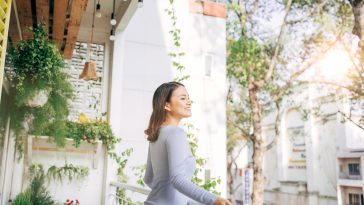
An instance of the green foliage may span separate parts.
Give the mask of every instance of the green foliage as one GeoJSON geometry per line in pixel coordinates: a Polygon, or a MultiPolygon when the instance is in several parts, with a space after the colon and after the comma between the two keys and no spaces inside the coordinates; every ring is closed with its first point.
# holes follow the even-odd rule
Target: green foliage
{"type": "Polygon", "coordinates": [[[39,24],[37,28],[30,28],[30,31],[34,34],[33,38],[20,41],[15,47],[10,50],[10,61],[13,67],[13,70],[15,74],[15,87],[17,91],[16,102],[17,106],[24,104],[29,98],[33,97],[36,90],[52,87],[52,84],[55,84],[54,78],[61,78],[58,76],[63,74],[59,70],[64,67],[64,61],[57,47],[47,39],[48,37],[43,24],[39,24]]]}
{"type": "Polygon", "coordinates": [[[124,170],[128,161],[128,159],[133,151],[133,150],[134,149],[130,148],[125,150],[120,154],[122,155],[119,155],[116,153],[112,151],[109,151],[108,153],[109,157],[115,161],[118,165],[117,173],[121,182],[127,182],[128,178],[124,170]]]}
{"type": "Polygon", "coordinates": [[[88,176],[89,175],[89,171],[88,167],[82,166],[76,166],[72,164],[64,164],[66,165],[62,167],[58,167],[54,165],[49,168],[47,172],[47,176],[48,180],[58,181],[62,183],[63,179],[63,178],[67,177],[68,180],[71,181],[75,179],[82,179],[88,176]]]}
{"type": "Polygon", "coordinates": [[[21,193],[17,196],[12,204],[21,205],[55,205],[56,203],[52,198],[49,193],[45,186],[45,179],[46,179],[43,168],[40,166],[33,166],[29,168],[30,173],[30,177],[31,181],[29,187],[24,191],[26,192],[21,193]]]}
{"type": "Polygon", "coordinates": [[[227,76],[230,78],[234,78],[240,85],[247,86],[248,79],[248,75],[253,75],[255,80],[262,80],[267,69],[269,65],[265,62],[267,57],[264,52],[265,48],[258,44],[254,38],[249,38],[245,36],[241,36],[238,40],[229,40],[227,47],[227,55],[228,53],[227,62],[227,76]],[[252,68],[255,72],[250,72],[252,68]]]}
{"type": "Polygon", "coordinates": [[[181,82],[190,78],[190,76],[188,75],[182,75],[182,73],[186,68],[181,62],[181,57],[185,56],[185,53],[181,51],[181,45],[180,41],[181,39],[180,35],[181,31],[177,26],[177,20],[176,13],[174,7],[174,2],[175,1],[171,0],[169,2],[169,8],[165,9],[165,10],[171,21],[171,29],[169,32],[171,36],[174,47],[176,51],[174,52],[170,52],[169,55],[171,58],[172,66],[176,68],[177,72],[178,70],[182,76],[181,77],[177,77],[173,80],[179,82],[181,82]]]}
{"type": "MultiPolygon", "coordinates": [[[[75,180],[79,180],[84,178],[88,176],[89,175],[89,171],[88,167],[82,166],[76,166],[72,164],[66,164],[62,167],[58,167],[54,165],[48,168],[47,172],[44,174],[45,180],[49,183],[51,180],[62,183],[64,179],[65,178],[66,178],[70,181],[75,180]]],[[[29,168],[30,175],[33,176],[38,173],[44,173],[44,170],[42,165],[38,164],[32,164],[29,168]]]]}
{"type": "Polygon", "coordinates": [[[67,138],[70,138],[74,140],[74,145],[75,147],[79,147],[82,141],[86,141],[92,144],[96,144],[98,140],[102,141],[103,144],[106,145],[107,150],[111,150],[114,149],[116,143],[120,142],[121,140],[122,139],[116,137],[113,133],[109,123],[105,122],[101,120],[95,120],[93,121],[81,123],[77,122],[72,122],[68,121],[66,124],[67,128],[68,126],[67,138]]]}
{"type": "Polygon", "coordinates": [[[119,188],[116,193],[116,195],[118,199],[118,204],[123,205],[134,205],[135,203],[134,204],[130,197],[128,197],[126,193],[126,189],[119,188]]]}
{"type": "Polygon", "coordinates": [[[199,177],[200,173],[204,170],[204,167],[206,163],[206,159],[202,158],[197,155],[198,146],[198,142],[197,137],[192,133],[197,129],[191,124],[185,124],[185,125],[187,129],[187,137],[189,140],[190,149],[193,156],[196,160],[196,169],[193,176],[192,177],[192,182],[196,184],[202,188],[215,194],[220,195],[221,193],[217,191],[217,187],[216,186],[221,183],[221,179],[219,178],[216,179],[214,178],[205,181],[199,177]]]}
{"type": "Polygon", "coordinates": [[[13,96],[13,101],[14,106],[10,107],[12,120],[11,127],[15,132],[16,136],[16,146],[18,151],[22,153],[22,136],[25,136],[22,123],[26,120],[32,122],[29,132],[35,135],[48,135],[54,137],[56,143],[60,146],[64,146],[66,133],[67,133],[66,121],[69,113],[68,102],[73,96],[73,88],[68,79],[68,75],[62,71],[64,65],[64,61],[57,47],[49,41],[43,24],[39,24],[37,28],[30,29],[33,34],[33,38],[20,41],[9,53],[9,60],[14,72],[14,76],[13,80],[16,89],[12,90],[13,96]],[[36,107],[32,108],[27,106],[26,102],[34,97],[36,93],[41,90],[45,90],[49,91],[48,101],[41,107],[36,107]]]}
{"type": "MultiPolygon", "coordinates": [[[[127,182],[129,178],[128,177],[125,173],[125,168],[129,158],[133,151],[133,150],[134,149],[130,148],[125,150],[120,155],[112,151],[109,151],[108,154],[110,158],[114,160],[117,164],[118,165],[117,174],[119,178],[119,182],[120,181],[124,183],[127,182]]],[[[116,194],[116,195],[118,198],[119,204],[124,205],[131,205],[136,204],[130,199],[132,198],[128,197],[127,198],[126,189],[122,188],[118,188],[116,194]]]]}
{"type": "Polygon", "coordinates": [[[32,198],[32,190],[29,188],[27,189],[23,192],[17,195],[15,199],[13,200],[12,205],[32,205],[31,196],[32,198]]]}
{"type": "Polygon", "coordinates": [[[120,154],[116,153],[114,150],[116,144],[121,142],[121,138],[116,137],[113,133],[110,124],[101,120],[95,120],[91,121],[88,121],[80,123],[78,122],[67,122],[68,132],[66,137],[74,140],[74,146],[79,147],[82,141],[85,141],[92,144],[96,144],[100,140],[106,147],[108,151],[108,156],[116,162],[118,166],[117,171],[118,176],[120,181],[125,182],[129,179],[125,173],[125,168],[129,158],[133,151],[133,149],[131,148],[125,150],[120,154]]]}
{"type": "Polygon", "coordinates": [[[143,179],[146,169],[146,164],[142,164],[144,165],[136,166],[132,167],[132,169],[134,172],[134,174],[137,178],[137,184],[138,184],[143,187],[145,187],[145,184],[143,179]]]}
{"type": "MultiPolygon", "coordinates": [[[[360,65],[356,65],[355,69],[350,70],[348,74],[349,79],[350,77],[351,83],[349,86],[349,90],[351,91],[352,97],[354,100],[358,100],[363,99],[364,95],[364,67],[360,65]]],[[[360,63],[362,63],[361,61],[360,63]]]]}

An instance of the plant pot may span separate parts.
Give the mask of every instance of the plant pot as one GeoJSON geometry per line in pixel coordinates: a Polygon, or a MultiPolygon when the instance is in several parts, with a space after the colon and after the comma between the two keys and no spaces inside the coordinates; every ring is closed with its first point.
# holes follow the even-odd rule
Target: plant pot
{"type": "Polygon", "coordinates": [[[41,107],[48,101],[49,93],[50,95],[50,90],[48,89],[42,89],[44,90],[39,90],[35,95],[35,96],[27,101],[26,104],[29,107],[41,107]]]}

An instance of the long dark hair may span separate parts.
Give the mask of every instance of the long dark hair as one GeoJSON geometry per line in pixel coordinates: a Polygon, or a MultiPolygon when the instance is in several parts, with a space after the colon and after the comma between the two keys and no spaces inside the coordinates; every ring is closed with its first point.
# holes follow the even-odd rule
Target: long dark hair
{"type": "Polygon", "coordinates": [[[158,139],[159,131],[160,127],[162,124],[166,119],[166,118],[165,104],[170,101],[173,91],[177,89],[177,88],[181,86],[185,87],[182,83],[176,82],[167,82],[169,83],[164,83],[158,87],[154,93],[153,98],[152,107],[153,105],[153,110],[150,118],[148,127],[144,132],[148,137],[147,136],[148,141],[153,142],[154,142],[158,139]]]}

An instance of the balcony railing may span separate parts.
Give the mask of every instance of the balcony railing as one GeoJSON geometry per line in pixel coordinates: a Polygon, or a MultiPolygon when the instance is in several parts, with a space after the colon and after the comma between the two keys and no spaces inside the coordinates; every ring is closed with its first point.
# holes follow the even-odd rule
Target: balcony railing
{"type": "MultiPolygon", "coordinates": [[[[148,189],[138,187],[124,183],[116,182],[111,182],[111,187],[115,188],[115,193],[110,195],[112,203],[112,205],[143,205],[143,201],[134,201],[131,199],[138,198],[144,200],[145,200],[147,196],[150,192],[150,190],[148,189]]],[[[188,205],[203,205],[193,200],[188,201],[188,205]]]]}
{"type": "Polygon", "coordinates": [[[362,176],[360,175],[349,175],[348,173],[340,172],[339,175],[339,179],[343,179],[356,180],[361,180],[362,178],[362,176]]]}
{"type": "Polygon", "coordinates": [[[143,204],[143,201],[135,201],[131,199],[137,198],[143,200],[146,198],[150,191],[149,189],[142,188],[124,183],[116,182],[111,182],[111,187],[115,188],[115,192],[112,192],[115,194],[111,194],[112,200],[111,198],[112,204],[113,205],[139,205],[143,204]]]}

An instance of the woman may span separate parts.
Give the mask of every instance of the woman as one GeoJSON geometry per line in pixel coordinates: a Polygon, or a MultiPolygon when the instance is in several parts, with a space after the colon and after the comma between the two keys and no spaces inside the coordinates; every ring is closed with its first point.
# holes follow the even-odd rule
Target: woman
{"type": "Polygon", "coordinates": [[[181,119],[186,118],[191,116],[191,101],[187,92],[183,84],[176,82],[163,83],[158,87],[153,96],[153,111],[149,121],[149,125],[145,132],[148,137],[149,144],[147,165],[144,182],[152,189],[147,199],[144,203],[146,205],[187,205],[189,200],[192,199],[204,204],[211,205],[231,205],[230,202],[206,191],[191,182],[191,178],[195,170],[196,162],[192,155],[187,141],[186,134],[178,125],[181,119]]]}

